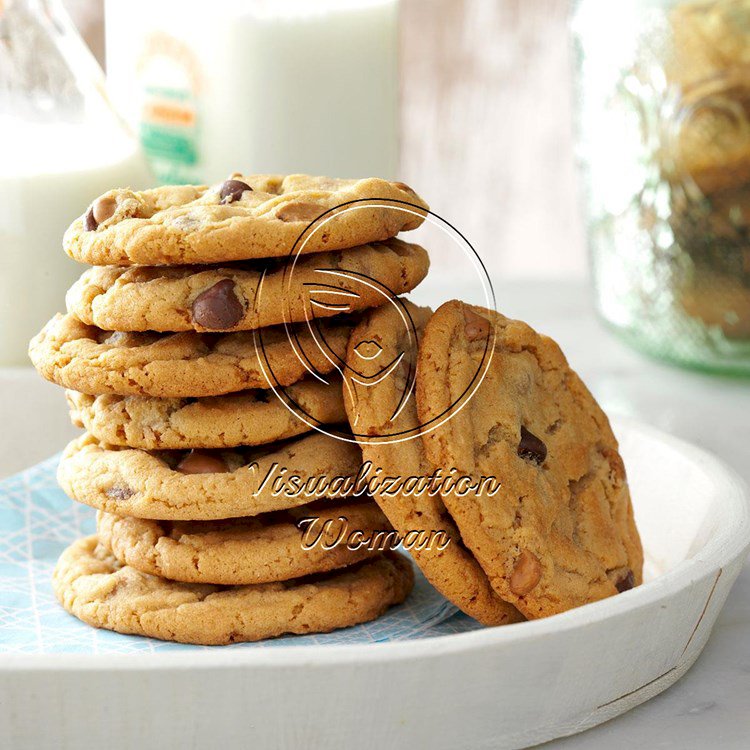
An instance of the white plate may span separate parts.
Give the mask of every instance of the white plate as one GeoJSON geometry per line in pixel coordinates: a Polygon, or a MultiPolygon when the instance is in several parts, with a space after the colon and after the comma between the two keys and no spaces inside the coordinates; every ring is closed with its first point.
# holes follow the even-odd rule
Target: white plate
{"type": "Polygon", "coordinates": [[[647,584],[621,595],[544,620],[441,637],[387,644],[228,651],[127,656],[7,656],[0,665],[0,735],[13,747],[55,748],[148,747],[157,741],[165,747],[347,748],[519,748],[586,729],[632,708],[671,685],[689,669],[703,648],[750,546],[750,511],[744,486],[735,474],[712,456],[675,438],[630,421],[618,420],[614,425],[620,439],[647,558],[647,584]]]}

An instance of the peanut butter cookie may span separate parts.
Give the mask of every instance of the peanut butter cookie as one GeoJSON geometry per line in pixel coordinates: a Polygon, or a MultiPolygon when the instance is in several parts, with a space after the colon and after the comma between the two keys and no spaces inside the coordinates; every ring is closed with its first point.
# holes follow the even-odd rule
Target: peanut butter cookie
{"type": "MultiPolygon", "coordinates": [[[[351,427],[362,449],[365,462],[371,462],[373,474],[379,470],[386,476],[400,480],[429,476],[432,472],[425,456],[420,434],[411,376],[416,363],[416,341],[430,316],[430,309],[417,307],[404,300],[403,307],[389,305],[370,311],[355,329],[349,343],[347,357],[350,378],[345,378],[345,403],[351,427]]],[[[430,582],[448,599],[466,613],[486,625],[499,625],[522,619],[518,611],[495,593],[480,566],[464,545],[459,532],[437,492],[409,492],[404,483],[402,491],[387,491],[384,485],[372,495],[397,531],[403,535],[416,530],[437,534],[432,545],[409,549],[412,556],[430,582]]]]}
{"type": "Polygon", "coordinates": [[[434,423],[445,415],[452,417],[422,437],[430,466],[454,469],[473,477],[495,477],[501,485],[495,493],[487,484],[482,492],[459,497],[456,493],[443,494],[443,501],[456,522],[464,540],[483,567],[497,593],[531,619],[550,615],[630,589],[642,581],[642,548],[634,520],[624,466],[606,415],[569,365],[557,344],[524,324],[488,310],[453,301],[441,306],[425,327],[419,353],[416,400],[421,424],[434,423]],[[484,379],[470,398],[463,398],[481,369],[484,379]]]}
{"type": "Polygon", "coordinates": [[[95,265],[173,265],[218,263],[288,255],[307,226],[326,212],[353,201],[363,201],[360,207],[350,211],[346,205],[332,213],[298,250],[303,253],[337,250],[388,239],[405,230],[414,229],[423,222],[426,205],[408,186],[375,178],[347,180],[301,175],[236,175],[216,186],[165,186],[139,192],[122,189],[111,190],[98,198],[66,231],[63,242],[66,252],[74,259],[95,265]]]}
{"type": "Polygon", "coordinates": [[[317,433],[276,444],[246,449],[237,448],[220,451],[147,451],[105,445],[87,434],[71,442],[63,452],[58,471],[58,481],[65,492],[74,500],[115,514],[162,520],[212,520],[248,516],[305,505],[315,499],[327,497],[343,497],[342,481],[356,475],[361,463],[361,453],[355,444],[317,433]]]}
{"type": "Polygon", "coordinates": [[[320,502],[285,511],[220,521],[173,522],[124,517],[100,511],[97,515],[97,533],[100,540],[122,564],[153,575],[184,582],[235,585],[277,582],[325,572],[355,564],[379,553],[379,537],[391,530],[390,525],[374,501],[335,504],[320,502]]]}
{"type": "MultiPolygon", "coordinates": [[[[130,333],[112,333],[84,324],[74,316],[57,314],[30,343],[29,354],[36,369],[44,378],[70,389],[89,394],[108,394],[182,398],[218,395],[256,388],[293,384],[307,374],[309,364],[321,372],[330,372],[334,366],[330,356],[322,352],[308,330],[300,329],[297,342],[302,351],[296,351],[283,327],[264,329],[262,339],[264,357],[272,366],[276,382],[269,383],[256,349],[256,339],[253,332],[202,334],[195,332],[164,334],[150,332],[130,333]]],[[[335,355],[343,358],[351,324],[336,318],[318,323],[335,355]]]]}
{"type": "Polygon", "coordinates": [[[76,541],[60,557],[53,575],[53,590],[64,608],[79,619],[95,627],[183,643],[221,645],[245,641],[256,641],[285,634],[323,633],[376,619],[391,606],[403,602],[413,586],[413,570],[405,556],[393,553],[376,557],[348,570],[292,581],[231,587],[169,581],[120,564],[113,554],[92,536],[76,541]]]}
{"type": "Polygon", "coordinates": [[[152,450],[163,449],[221,448],[262,445],[302,434],[312,429],[311,424],[338,424],[347,422],[341,390],[311,379],[306,379],[284,389],[286,398],[291,399],[298,408],[294,412],[272,390],[258,389],[228,395],[193,399],[164,399],[134,396],[103,395],[93,396],[70,390],[66,391],[72,421],[76,426],[84,427],[100,441],[111,445],[152,450]],[[305,422],[299,415],[300,410],[311,418],[305,422]]]}
{"type": "Polygon", "coordinates": [[[124,267],[95,267],[85,272],[69,291],[66,298],[68,311],[87,324],[114,331],[229,331],[250,330],[283,323],[303,322],[311,318],[314,304],[316,317],[325,317],[381,305],[384,301],[383,288],[394,295],[408,292],[423,280],[429,268],[428,254],[420,246],[394,239],[339,252],[322,253],[286,262],[239,263],[232,266],[124,267]]]}

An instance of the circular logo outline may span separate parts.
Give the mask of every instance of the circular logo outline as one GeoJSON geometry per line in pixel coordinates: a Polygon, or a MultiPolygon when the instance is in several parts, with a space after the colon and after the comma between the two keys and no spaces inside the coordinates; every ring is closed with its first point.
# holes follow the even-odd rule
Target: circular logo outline
{"type": "MultiPolygon", "coordinates": [[[[285,262],[282,299],[283,327],[292,349],[310,375],[320,382],[331,385],[333,379],[347,381],[342,375],[353,368],[328,345],[320,329],[320,323],[336,320],[334,315],[323,317],[307,316],[304,322],[290,322],[289,291],[295,266],[300,256],[309,257],[316,253],[302,253],[301,249],[314,233],[335,217],[351,210],[381,204],[422,217],[449,234],[448,228],[460,238],[468,249],[481,278],[486,282],[485,297],[491,311],[496,311],[496,298],[493,285],[484,263],[474,247],[460,230],[447,220],[428,208],[403,200],[387,198],[359,198],[339,204],[323,212],[306,226],[294,242],[285,262]],[[332,365],[332,371],[322,374],[314,368],[299,341],[299,331],[307,328],[319,350],[332,365]]],[[[253,338],[257,357],[269,387],[290,412],[314,430],[346,442],[357,443],[360,438],[369,443],[391,444],[420,437],[442,426],[466,406],[482,383],[491,364],[496,338],[495,326],[490,326],[491,335],[487,336],[480,366],[458,398],[439,414],[423,424],[383,436],[356,433],[348,423],[346,430],[335,430],[336,425],[322,424],[311,415],[281,386],[276,378],[263,342],[263,329],[253,330],[253,338]]],[[[357,276],[366,283],[387,292],[387,299],[400,307],[408,320],[410,333],[418,340],[417,328],[401,297],[378,280],[358,272],[337,271],[348,276],[357,276]]],[[[417,367],[410,365],[413,375],[409,389],[402,396],[393,416],[397,416],[415,389],[417,367]]],[[[260,300],[265,271],[258,285],[257,296],[260,300]]],[[[324,272],[333,272],[333,269],[319,269],[324,272]]]]}

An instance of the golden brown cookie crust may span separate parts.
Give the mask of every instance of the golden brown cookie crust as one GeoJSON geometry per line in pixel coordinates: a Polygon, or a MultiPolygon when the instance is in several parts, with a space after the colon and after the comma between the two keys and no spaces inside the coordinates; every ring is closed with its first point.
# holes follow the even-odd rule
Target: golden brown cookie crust
{"type": "Polygon", "coordinates": [[[628,588],[628,571],[632,572],[631,586],[642,581],[642,550],[617,443],[604,412],[568,364],[557,344],[524,324],[493,312],[456,301],[444,303],[427,324],[420,348],[417,383],[417,403],[422,424],[451,408],[477,371],[487,344],[494,352],[485,376],[472,398],[439,428],[422,436],[431,466],[452,467],[471,476],[494,476],[503,484],[499,492],[459,497],[449,494],[442,497],[469,548],[473,551],[499,595],[530,618],[544,617],[618,593],[618,587],[628,588]],[[483,335],[477,319],[486,321],[483,335]]]}
{"type": "Polygon", "coordinates": [[[384,301],[382,287],[396,295],[408,292],[423,280],[429,268],[429,256],[420,246],[394,239],[342,251],[297,258],[292,271],[289,264],[240,264],[222,267],[181,266],[175,267],[97,267],[87,270],[66,295],[67,310],[85,323],[113,331],[230,331],[251,330],[284,323],[304,322],[311,317],[311,306],[315,300],[315,316],[319,318],[381,305],[384,301]],[[230,301],[234,308],[222,319],[204,319],[193,311],[196,300],[223,282],[230,284],[230,301]]]}
{"type": "MultiPolygon", "coordinates": [[[[345,388],[345,403],[352,428],[362,449],[364,461],[372,461],[373,469],[382,468],[384,475],[397,477],[426,476],[431,474],[418,433],[417,412],[413,394],[395,420],[391,418],[399,405],[400,393],[395,386],[403,384],[409,361],[416,359],[416,353],[410,347],[396,307],[386,306],[369,312],[353,332],[348,346],[347,363],[360,372],[364,364],[356,351],[362,341],[376,342],[385,353],[372,361],[372,373],[378,371],[383,363],[391,362],[400,351],[406,354],[395,373],[373,386],[345,388]],[[396,432],[412,435],[417,434],[415,438],[393,443],[379,442],[376,437],[396,432]]],[[[431,549],[412,548],[410,553],[429,581],[448,599],[466,613],[486,625],[504,624],[522,619],[517,610],[499,597],[492,589],[486,576],[470,552],[464,547],[459,532],[438,496],[421,496],[395,495],[379,492],[374,497],[396,530],[402,535],[414,530],[441,531],[451,540],[443,550],[434,545],[431,549]]],[[[430,310],[405,303],[419,333],[431,315],[430,310]]]]}
{"type": "Polygon", "coordinates": [[[391,606],[403,602],[413,586],[413,571],[407,558],[394,553],[377,557],[348,570],[305,580],[231,587],[175,582],[145,574],[129,566],[122,566],[110,552],[92,536],[77,541],[63,552],[53,574],[53,590],[64,608],[79,619],[95,627],[184,643],[215,645],[260,640],[286,634],[322,633],[372,620],[380,616],[391,606]]]}
{"type": "Polygon", "coordinates": [[[111,445],[152,450],[163,449],[222,448],[261,445],[303,434],[311,430],[310,424],[339,424],[347,421],[340,388],[310,379],[306,379],[284,389],[286,394],[309,418],[306,422],[271,390],[262,389],[199,399],[163,399],[147,397],[107,395],[94,396],[67,390],[66,394],[73,424],[85,428],[100,441],[111,445]]]}
{"type": "Polygon", "coordinates": [[[374,502],[335,504],[324,502],[251,518],[228,519],[224,521],[168,522],[119,516],[101,511],[97,515],[97,532],[99,539],[123,565],[129,565],[145,573],[183,582],[234,585],[269,583],[318,574],[352,565],[379,554],[378,532],[390,532],[390,524],[374,502]],[[308,533],[308,525],[299,525],[303,519],[316,519],[308,533]]]}
{"type": "Polygon", "coordinates": [[[212,520],[249,516],[301,506],[319,497],[340,497],[341,488],[329,485],[336,477],[353,478],[361,464],[361,455],[357,445],[315,432],[277,445],[221,451],[216,453],[229,471],[186,475],[175,468],[187,453],[179,451],[150,452],[101,444],[89,433],[71,442],[64,451],[58,469],[58,481],[65,492],[74,500],[108,512],[158,520],[212,520]],[[288,481],[291,475],[298,476],[304,489],[323,489],[322,476],[328,480],[327,492],[294,492],[288,481]],[[276,478],[285,480],[281,492],[276,478]]]}
{"type": "MultiPolygon", "coordinates": [[[[142,333],[110,333],[81,322],[74,316],[57,314],[30,343],[29,356],[42,377],[70,389],[89,394],[109,394],[180,398],[219,395],[255,388],[270,388],[269,382],[256,352],[253,332],[210,334],[187,332],[172,334],[142,333]]],[[[306,365],[294,350],[285,331],[283,327],[263,330],[262,339],[265,356],[270,363],[278,385],[291,385],[309,373],[306,365]]],[[[327,343],[337,356],[343,357],[350,330],[349,324],[333,319],[319,322],[327,343]]],[[[302,329],[298,340],[312,365],[321,373],[330,372],[334,366],[330,358],[322,353],[308,331],[302,329]]]]}
{"type": "Polygon", "coordinates": [[[94,229],[86,232],[86,213],[74,221],[64,235],[63,243],[66,253],[76,260],[97,265],[173,265],[219,263],[250,259],[288,256],[304,229],[320,215],[350,201],[376,199],[381,201],[353,211],[341,211],[317,231],[311,233],[301,252],[308,253],[349,248],[394,237],[398,232],[417,228],[425,217],[418,212],[428,206],[406,185],[376,178],[345,180],[303,175],[235,175],[231,179],[241,180],[253,189],[232,202],[222,203],[221,186],[166,186],[140,192],[121,189],[109,191],[96,200],[110,202],[116,210],[94,229]],[[416,205],[418,210],[397,210],[404,203],[416,205]]]}

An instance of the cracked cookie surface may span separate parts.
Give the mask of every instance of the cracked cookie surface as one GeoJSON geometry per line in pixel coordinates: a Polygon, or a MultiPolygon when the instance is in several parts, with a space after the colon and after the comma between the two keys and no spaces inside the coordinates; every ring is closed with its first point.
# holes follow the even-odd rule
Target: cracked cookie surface
{"type": "Polygon", "coordinates": [[[641,583],[643,554],[633,515],[624,467],[609,421],[578,376],[572,371],[557,344],[524,324],[487,310],[452,300],[439,308],[426,326],[419,353],[416,402],[422,424],[448,413],[452,418],[422,437],[430,464],[474,476],[495,477],[501,484],[499,491],[463,497],[447,494],[443,498],[465,541],[480,562],[498,594],[530,618],[539,618],[610,596],[641,583]],[[472,397],[466,398],[480,372],[485,373],[472,397]]]}
{"type": "MultiPolygon", "coordinates": [[[[57,314],[30,342],[29,355],[38,372],[47,380],[83,393],[147,396],[170,398],[211,396],[271,386],[265,373],[270,365],[275,377],[274,385],[292,385],[309,372],[305,360],[321,373],[330,372],[334,366],[330,355],[322,351],[309,331],[299,328],[296,343],[304,358],[296,351],[283,327],[264,329],[261,335],[263,363],[258,358],[255,332],[208,334],[193,332],[169,334],[148,332],[134,333],[112,333],[84,324],[74,316],[57,314]]],[[[335,357],[344,357],[351,324],[335,319],[319,321],[318,326],[335,357]]]]}
{"type": "Polygon", "coordinates": [[[337,424],[347,422],[341,390],[312,379],[306,379],[284,389],[285,402],[273,390],[259,389],[233,394],[195,399],[163,399],[150,397],[107,395],[94,396],[70,390],[66,391],[72,421],[76,426],[84,427],[101,442],[113,445],[151,450],[164,449],[219,448],[261,445],[303,434],[313,429],[312,424],[337,424]],[[286,403],[294,404],[293,411],[286,403]]]}
{"type": "Polygon", "coordinates": [[[350,202],[377,199],[374,204],[363,203],[355,210],[341,209],[332,213],[330,221],[321,221],[300,248],[303,253],[349,248],[394,237],[400,231],[414,229],[423,222],[426,203],[405,184],[375,178],[347,180],[301,175],[242,175],[237,173],[224,183],[212,186],[165,186],[139,192],[122,189],[112,190],[99,197],[65,232],[63,243],[65,251],[75,260],[96,265],[173,265],[218,263],[249,259],[279,257],[289,254],[305,228],[324,213],[350,202]]]}
{"type": "Polygon", "coordinates": [[[276,444],[244,449],[238,448],[219,451],[149,451],[105,445],[88,434],[71,442],[64,451],[58,469],[57,480],[68,496],[77,501],[108,512],[158,520],[214,520],[247,516],[301,506],[321,497],[342,497],[340,479],[354,477],[361,464],[361,453],[356,444],[315,433],[276,444]],[[297,486],[292,484],[292,477],[298,477],[297,486]]]}
{"type": "Polygon", "coordinates": [[[389,607],[404,601],[413,587],[413,571],[408,560],[402,555],[391,553],[365,561],[348,570],[292,581],[231,587],[177,582],[155,577],[119,563],[109,550],[92,536],[76,541],[62,553],[54,572],[52,583],[56,597],[67,611],[89,625],[118,632],[192,644],[223,645],[235,642],[255,641],[287,634],[322,633],[372,620],[383,614],[389,607]]]}
{"type": "Polygon", "coordinates": [[[303,322],[313,317],[325,317],[382,305],[385,301],[384,294],[398,295],[408,292],[423,280],[429,268],[429,256],[420,246],[393,239],[347,250],[299,257],[293,262],[239,263],[231,266],[123,267],[96,267],[86,271],[66,294],[67,310],[83,322],[110,331],[228,331],[251,330],[284,323],[303,322]]]}
{"type": "MultiPolygon", "coordinates": [[[[404,316],[413,320],[413,329],[405,325],[398,308],[390,305],[370,311],[352,333],[347,351],[347,364],[354,376],[345,382],[344,398],[351,428],[362,449],[364,461],[372,461],[373,471],[381,467],[384,475],[404,478],[426,476],[431,473],[419,435],[417,412],[413,392],[402,406],[402,398],[409,388],[409,374],[416,362],[416,341],[430,316],[430,310],[404,301],[404,316]],[[405,438],[397,442],[382,441],[382,436],[405,438]],[[387,370],[391,362],[398,362],[395,369],[387,370]],[[382,378],[384,369],[390,374],[382,378]]],[[[504,624],[522,619],[518,611],[495,593],[480,566],[463,544],[459,532],[437,494],[398,492],[374,492],[373,496],[397,531],[404,536],[411,531],[442,532],[449,541],[446,545],[433,544],[431,548],[412,547],[410,553],[429,581],[448,599],[466,613],[486,625],[504,624]]]]}
{"type": "Polygon", "coordinates": [[[124,517],[100,511],[97,515],[97,532],[99,539],[123,565],[129,565],[145,573],[182,582],[236,585],[277,582],[347,567],[379,553],[377,532],[389,532],[391,526],[374,501],[341,503],[319,502],[298,508],[247,518],[228,519],[223,521],[172,522],[124,517]]]}

